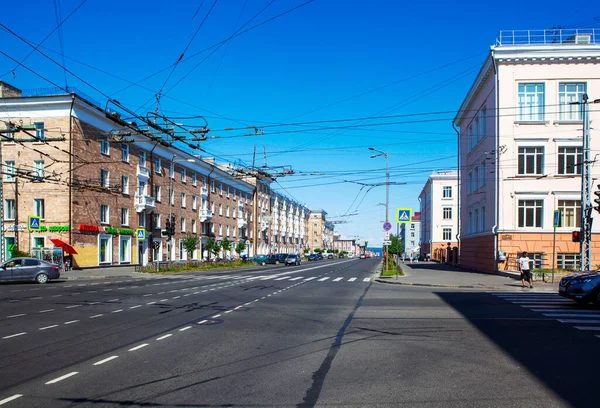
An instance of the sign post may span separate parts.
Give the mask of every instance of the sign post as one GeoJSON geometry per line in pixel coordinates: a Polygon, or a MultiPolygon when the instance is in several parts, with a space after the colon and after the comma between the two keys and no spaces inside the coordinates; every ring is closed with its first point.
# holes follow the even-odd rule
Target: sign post
{"type": "Polygon", "coordinates": [[[553,234],[553,250],[552,271],[552,278],[551,280],[553,284],[554,282],[555,268],[556,236],[556,228],[560,226],[561,214],[561,210],[556,210],[554,211],[553,234]]]}
{"type": "Polygon", "coordinates": [[[41,228],[40,227],[41,216],[28,216],[28,250],[31,255],[31,231],[34,231],[39,232],[41,228]]]}

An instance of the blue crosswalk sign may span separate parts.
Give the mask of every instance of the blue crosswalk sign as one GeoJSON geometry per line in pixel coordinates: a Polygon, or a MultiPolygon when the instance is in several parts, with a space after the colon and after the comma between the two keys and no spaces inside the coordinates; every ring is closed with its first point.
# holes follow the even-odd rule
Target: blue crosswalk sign
{"type": "Polygon", "coordinates": [[[145,240],[146,238],[146,230],[142,228],[138,228],[140,229],[136,229],[136,237],[138,241],[145,240]]]}
{"type": "Polygon", "coordinates": [[[412,209],[410,208],[397,208],[397,223],[400,224],[404,224],[411,223],[412,221],[412,209]]]}
{"type": "Polygon", "coordinates": [[[40,229],[40,217],[38,216],[29,216],[28,219],[28,230],[31,231],[39,231],[40,229]]]}

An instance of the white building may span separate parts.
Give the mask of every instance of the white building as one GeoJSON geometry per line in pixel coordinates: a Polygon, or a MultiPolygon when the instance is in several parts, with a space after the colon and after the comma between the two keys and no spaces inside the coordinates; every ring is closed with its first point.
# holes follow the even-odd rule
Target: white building
{"type": "MultiPolygon", "coordinates": [[[[462,104],[454,122],[460,129],[459,147],[460,191],[460,262],[462,266],[491,272],[500,269],[515,270],[517,255],[526,250],[535,261],[535,267],[551,268],[553,263],[553,214],[555,210],[562,210],[561,227],[557,228],[555,263],[558,268],[576,268],[579,262],[579,243],[571,240],[571,232],[580,228],[581,201],[582,123],[581,105],[573,104],[582,101],[585,93],[593,100],[600,98],[600,31],[591,29],[579,30],[553,30],[540,31],[510,31],[501,33],[462,104]]],[[[600,147],[600,132],[597,125],[591,129],[592,160],[600,147]]],[[[591,105],[589,118],[594,125],[600,121],[598,105],[591,105]]],[[[594,244],[592,266],[600,263],[600,246],[594,244]]],[[[592,165],[592,179],[600,180],[600,166],[592,165]]],[[[600,219],[594,222],[594,233],[600,231],[600,219]]],[[[599,239],[594,234],[593,243],[599,239]]]]}
{"type": "Polygon", "coordinates": [[[421,213],[416,211],[413,215],[411,223],[407,224],[401,224],[400,229],[400,236],[404,244],[404,252],[407,256],[417,254],[418,257],[420,253],[421,239],[421,213]]]}
{"type": "Polygon", "coordinates": [[[428,179],[419,196],[421,217],[421,248],[420,253],[425,257],[429,255],[432,260],[443,262],[454,262],[453,253],[448,253],[448,249],[458,252],[452,248],[457,247],[458,221],[459,217],[458,206],[458,172],[454,170],[435,171],[428,179]]]}

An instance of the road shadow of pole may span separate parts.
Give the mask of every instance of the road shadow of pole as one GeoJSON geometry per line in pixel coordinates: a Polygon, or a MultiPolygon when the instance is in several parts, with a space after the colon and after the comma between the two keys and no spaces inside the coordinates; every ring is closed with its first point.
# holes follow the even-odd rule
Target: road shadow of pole
{"type": "Polygon", "coordinates": [[[600,353],[597,353],[599,339],[588,331],[580,331],[557,320],[507,302],[507,307],[500,308],[493,302],[501,299],[490,299],[493,295],[485,293],[445,292],[434,293],[466,318],[470,323],[514,360],[523,366],[535,377],[567,402],[576,407],[590,407],[599,405],[597,391],[600,384],[600,378],[597,374],[600,366],[600,353]]]}

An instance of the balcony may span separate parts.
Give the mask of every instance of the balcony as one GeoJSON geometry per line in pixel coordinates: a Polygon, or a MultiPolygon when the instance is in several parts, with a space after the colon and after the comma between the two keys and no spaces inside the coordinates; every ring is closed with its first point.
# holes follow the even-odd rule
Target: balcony
{"type": "Polygon", "coordinates": [[[261,221],[260,230],[262,232],[267,230],[269,226],[268,222],[264,221],[262,223],[261,221]]]}
{"type": "Polygon", "coordinates": [[[202,208],[199,212],[199,218],[200,222],[204,222],[208,220],[211,220],[213,216],[213,212],[212,211],[208,209],[202,208]]]}
{"type": "Polygon", "coordinates": [[[148,168],[144,166],[138,165],[137,168],[137,176],[138,178],[142,178],[149,179],[150,175],[150,172],[148,168]]]}
{"type": "Polygon", "coordinates": [[[247,220],[241,217],[237,219],[237,224],[238,228],[241,228],[247,225],[247,220]]]}
{"type": "Polygon", "coordinates": [[[143,210],[152,211],[155,209],[155,198],[150,196],[144,195],[139,195],[137,192],[134,197],[135,203],[135,208],[138,213],[142,212],[143,210]]]}
{"type": "Polygon", "coordinates": [[[208,188],[206,187],[201,187],[201,196],[206,197],[208,196],[208,188]]]}

